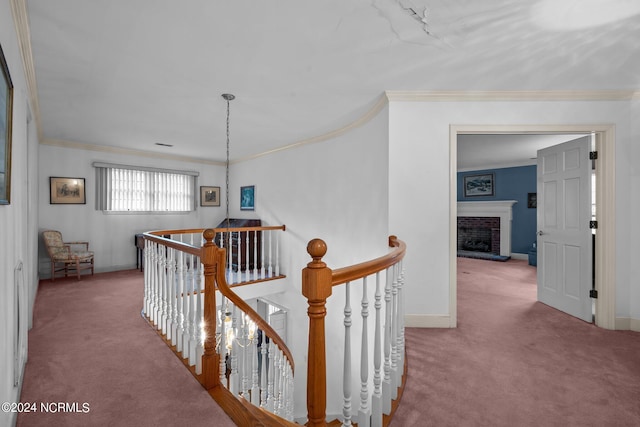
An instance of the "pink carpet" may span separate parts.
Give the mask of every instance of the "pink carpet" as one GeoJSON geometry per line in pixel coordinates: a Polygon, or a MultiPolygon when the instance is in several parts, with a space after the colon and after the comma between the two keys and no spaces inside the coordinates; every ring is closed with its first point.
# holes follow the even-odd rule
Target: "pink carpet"
{"type": "Polygon", "coordinates": [[[458,257],[458,329],[407,329],[406,334],[409,371],[404,396],[391,426],[493,426],[640,426],[640,333],[627,331],[606,331],[536,302],[535,268],[523,261],[513,260],[504,263],[458,257]]]}
{"type": "Polygon", "coordinates": [[[235,425],[141,317],[143,289],[143,274],[134,270],[85,276],[78,282],[75,278],[41,282],[35,305],[34,325],[29,334],[29,355],[20,402],[36,402],[38,407],[38,413],[19,414],[17,427],[60,426],[114,426],[231,426],[235,425]],[[40,403],[70,403],[69,408],[75,410],[74,402],[79,412],[41,413],[40,403]]]}

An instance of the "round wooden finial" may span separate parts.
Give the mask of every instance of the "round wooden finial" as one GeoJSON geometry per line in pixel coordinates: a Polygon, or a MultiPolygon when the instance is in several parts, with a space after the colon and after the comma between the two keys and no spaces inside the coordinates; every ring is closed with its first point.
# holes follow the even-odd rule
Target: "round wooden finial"
{"type": "Polygon", "coordinates": [[[309,255],[313,258],[314,262],[319,262],[326,253],[327,251],[327,244],[321,239],[317,238],[310,241],[307,246],[307,251],[309,255]]]}
{"type": "Polygon", "coordinates": [[[206,241],[212,241],[215,236],[216,232],[212,229],[206,229],[203,233],[203,237],[204,237],[206,241]]]}

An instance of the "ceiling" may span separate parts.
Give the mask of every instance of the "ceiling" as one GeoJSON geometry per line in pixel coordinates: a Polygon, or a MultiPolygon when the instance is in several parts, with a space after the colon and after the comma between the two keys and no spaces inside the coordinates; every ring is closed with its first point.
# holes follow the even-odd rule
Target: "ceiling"
{"type": "Polygon", "coordinates": [[[638,90],[640,83],[640,2],[633,0],[331,0],[316,1],[286,0],[241,1],[174,0],[26,0],[38,102],[35,113],[43,142],[103,146],[222,162],[226,155],[226,102],[220,94],[231,93],[237,97],[230,104],[231,159],[242,159],[324,135],[353,123],[377,105],[385,91],[579,91],[638,90]]]}
{"type": "Polygon", "coordinates": [[[457,138],[457,161],[458,171],[467,171],[533,165],[537,164],[537,151],[548,147],[579,138],[586,135],[574,134],[459,134],[457,138]]]}

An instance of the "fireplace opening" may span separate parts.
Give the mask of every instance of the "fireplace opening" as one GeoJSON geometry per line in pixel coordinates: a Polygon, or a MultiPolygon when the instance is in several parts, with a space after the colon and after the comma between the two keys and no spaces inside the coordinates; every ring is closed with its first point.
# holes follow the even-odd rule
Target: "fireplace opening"
{"type": "Polygon", "coordinates": [[[483,228],[467,228],[463,227],[458,231],[463,235],[461,241],[462,250],[481,252],[491,252],[491,229],[483,228]]]}
{"type": "Polygon", "coordinates": [[[476,252],[500,255],[500,217],[458,217],[458,236],[457,247],[458,251],[476,252]]]}

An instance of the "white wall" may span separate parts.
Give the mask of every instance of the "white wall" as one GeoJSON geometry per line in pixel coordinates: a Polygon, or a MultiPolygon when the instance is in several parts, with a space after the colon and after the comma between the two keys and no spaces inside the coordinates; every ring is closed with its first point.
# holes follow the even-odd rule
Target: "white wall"
{"type": "MultiPolygon", "coordinates": [[[[0,402],[18,402],[20,385],[14,387],[14,344],[16,337],[16,317],[14,283],[14,270],[19,263],[23,263],[23,279],[27,289],[26,296],[29,301],[29,319],[32,309],[32,304],[37,288],[37,233],[37,170],[36,166],[37,152],[37,139],[33,121],[28,123],[28,93],[9,2],[3,0],[0,4],[0,43],[5,55],[14,87],[13,112],[11,198],[10,205],[0,205],[0,275],[0,402]]],[[[13,425],[17,414],[1,411],[0,416],[0,425],[5,426],[13,425]]]]}
{"type": "Polygon", "coordinates": [[[435,317],[449,317],[449,187],[453,184],[450,172],[449,125],[598,124],[614,124],[616,128],[616,265],[616,313],[617,317],[637,316],[640,311],[640,302],[632,301],[631,295],[638,295],[640,283],[630,280],[638,274],[631,274],[631,261],[640,257],[640,246],[629,244],[640,239],[640,233],[629,214],[640,209],[640,200],[637,195],[637,166],[632,166],[632,159],[637,158],[637,136],[631,141],[630,103],[626,101],[611,102],[599,101],[570,102],[560,101],[538,102],[405,102],[395,101],[390,103],[390,153],[389,226],[397,235],[406,236],[408,251],[405,264],[407,289],[406,307],[407,313],[424,316],[423,323],[442,325],[435,317]]]}
{"type": "MultiPolygon", "coordinates": [[[[291,346],[296,365],[295,380],[296,398],[295,405],[297,417],[306,414],[306,372],[308,332],[307,302],[301,292],[301,271],[311,259],[306,251],[307,243],[314,238],[322,238],[329,247],[324,260],[330,268],[338,268],[378,257],[388,252],[388,235],[396,232],[388,229],[388,133],[387,108],[364,126],[332,140],[306,145],[233,165],[231,177],[231,197],[232,217],[259,218],[267,225],[287,225],[282,247],[288,282],[288,289],[271,299],[289,310],[290,327],[287,341],[291,346]],[[256,212],[239,212],[239,188],[244,185],[256,185],[256,212]]],[[[326,309],[333,317],[327,319],[327,354],[342,357],[343,336],[337,334],[344,330],[342,323],[343,297],[335,290],[326,309]]],[[[342,390],[341,377],[342,367],[328,360],[329,390],[342,390]]],[[[341,406],[341,396],[331,392],[328,397],[328,413],[339,413],[341,406]]],[[[358,315],[359,295],[354,292],[352,299],[354,310],[354,331],[359,330],[358,315]]]]}
{"type": "MultiPolygon", "coordinates": [[[[640,331],[640,282],[638,279],[640,276],[640,264],[637,260],[640,255],[640,246],[637,241],[640,237],[640,223],[637,219],[637,213],[640,212],[640,162],[637,161],[640,159],[640,100],[638,99],[631,103],[631,135],[625,161],[628,163],[630,174],[628,179],[621,177],[622,180],[627,181],[629,187],[628,200],[629,209],[628,228],[630,235],[628,241],[629,246],[624,249],[629,255],[623,258],[624,262],[629,264],[629,272],[630,288],[627,297],[627,301],[629,306],[630,328],[636,331],[640,331]]],[[[625,311],[621,311],[621,315],[624,316],[625,311]]]]}
{"type": "MultiPolygon", "coordinates": [[[[224,188],[225,176],[224,167],[172,160],[130,156],[116,153],[101,152],[44,145],[39,146],[39,194],[40,230],[53,229],[61,231],[64,239],[68,241],[89,241],[91,250],[95,251],[95,268],[97,272],[135,268],[136,264],[136,252],[134,244],[134,234],[158,229],[212,227],[216,226],[225,216],[224,207],[199,207],[199,193],[197,210],[186,214],[106,214],[95,209],[95,170],[92,166],[93,161],[99,161],[131,165],[195,171],[199,172],[197,187],[201,185],[221,187],[221,197],[224,198],[224,188]],[[85,178],[86,194],[86,205],[50,205],[49,180],[51,176],[85,178]]],[[[40,272],[43,277],[48,277],[50,272],[50,261],[44,249],[40,244],[40,272]]]]}

